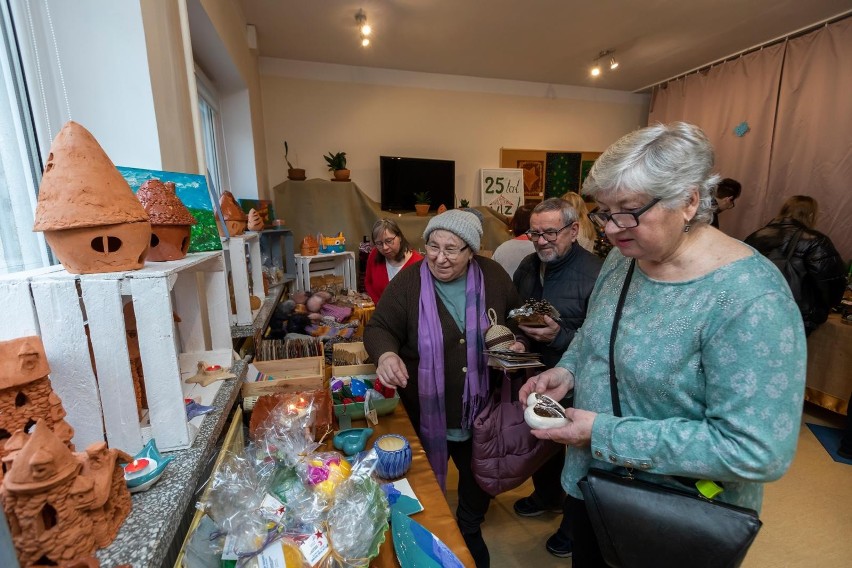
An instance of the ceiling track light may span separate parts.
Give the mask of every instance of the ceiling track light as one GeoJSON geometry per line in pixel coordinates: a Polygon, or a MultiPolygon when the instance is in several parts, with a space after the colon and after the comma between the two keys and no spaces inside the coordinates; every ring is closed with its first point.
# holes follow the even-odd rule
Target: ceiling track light
{"type": "Polygon", "coordinates": [[[358,27],[362,47],[366,47],[370,45],[370,39],[369,37],[372,32],[372,28],[367,22],[367,17],[363,9],[360,9],[356,12],[355,17],[356,23],[358,27]]]}
{"type": "Polygon", "coordinates": [[[619,64],[613,56],[615,50],[602,50],[593,61],[593,65],[590,70],[591,76],[596,77],[600,76],[602,72],[602,67],[599,60],[609,57],[609,68],[613,71],[619,67],[619,64]]]}

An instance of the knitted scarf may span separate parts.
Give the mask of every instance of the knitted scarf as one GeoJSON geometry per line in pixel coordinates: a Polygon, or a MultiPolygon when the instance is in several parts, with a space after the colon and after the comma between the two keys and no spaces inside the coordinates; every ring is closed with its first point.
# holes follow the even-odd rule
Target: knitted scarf
{"type": "MultiPolygon", "coordinates": [[[[418,369],[418,392],[420,400],[420,438],[431,466],[443,491],[445,487],[448,461],[446,413],[445,408],[445,381],[443,333],[438,312],[434,278],[429,270],[427,262],[423,262],[420,269],[421,289],[419,304],[418,347],[420,358],[418,369]]],[[[467,364],[463,401],[463,413],[461,426],[466,429],[472,429],[473,422],[487,400],[488,390],[487,360],[484,354],[484,333],[488,326],[485,304],[484,278],[481,270],[475,260],[468,266],[465,294],[465,329],[467,364]]]]}

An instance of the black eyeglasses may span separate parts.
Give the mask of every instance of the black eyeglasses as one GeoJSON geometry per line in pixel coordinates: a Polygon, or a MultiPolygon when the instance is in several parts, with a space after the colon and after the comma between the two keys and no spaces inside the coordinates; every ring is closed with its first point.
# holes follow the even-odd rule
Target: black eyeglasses
{"type": "Polygon", "coordinates": [[[396,239],[397,239],[399,235],[395,235],[394,237],[382,240],[379,240],[375,241],[375,246],[378,247],[391,247],[396,239]]]}
{"type": "Polygon", "coordinates": [[[550,229],[540,232],[529,230],[525,233],[530,240],[534,242],[538,241],[542,236],[548,242],[553,242],[557,239],[560,232],[573,225],[575,223],[569,223],[561,228],[557,230],[558,229],[550,229]]]}
{"type": "Polygon", "coordinates": [[[588,216],[595,224],[602,228],[606,226],[607,222],[611,220],[618,228],[632,228],[639,225],[639,217],[660,201],[660,198],[655,198],[646,205],[635,211],[629,212],[604,213],[600,212],[589,213],[588,216]]]}

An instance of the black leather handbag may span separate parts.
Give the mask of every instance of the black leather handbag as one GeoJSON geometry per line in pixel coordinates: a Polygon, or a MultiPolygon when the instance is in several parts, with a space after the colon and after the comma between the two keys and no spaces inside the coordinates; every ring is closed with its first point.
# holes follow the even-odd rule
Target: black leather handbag
{"type": "MultiPolygon", "coordinates": [[[[587,512],[604,559],[612,568],[724,568],[739,567],[762,525],[756,511],[710,500],[694,490],[672,488],[634,478],[630,472],[624,475],[591,467],[586,477],[578,483],[583,494],[587,512]]],[[[630,265],[616,309],[610,341],[610,381],[614,415],[621,416],[614,362],[614,342],[626,294],[635,266],[635,259],[630,265]]]]}

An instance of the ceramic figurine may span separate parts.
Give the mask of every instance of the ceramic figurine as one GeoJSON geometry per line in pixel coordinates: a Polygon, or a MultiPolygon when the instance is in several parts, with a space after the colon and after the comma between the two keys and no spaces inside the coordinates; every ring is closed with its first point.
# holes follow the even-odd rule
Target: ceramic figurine
{"type": "Polygon", "coordinates": [[[34,230],[44,232],[46,240],[65,269],[70,273],[83,274],[134,270],[143,267],[151,238],[151,228],[147,214],[127,183],[90,132],[76,122],[68,121],[52,143],[39,190],[35,219],[34,230]]]}
{"type": "Polygon", "coordinates": [[[137,192],[136,196],[149,216],[152,227],[152,236],[147,261],[165,261],[178,260],[186,257],[190,244],[190,236],[191,226],[198,222],[176,195],[175,185],[172,181],[164,183],[156,179],[150,179],[143,183],[137,192]]]}
{"type": "MultiPolygon", "coordinates": [[[[59,398],[53,390],[48,376],[50,371],[41,339],[37,335],[0,342],[0,458],[4,458],[14,449],[11,434],[27,432],[36,421],[41,419],[72,452],[74,447],[71,441],[74,432],[72,427],[64,421],[66,413],[59,398]]],[[[1,469],[0,476],[1,481],[6,469],[1,469]]]]}
{"type": "Polygon", "coordinates": [[[238,236],[243,235],[247,227],[247,215],[243,211],[230,191],[224,191],[220,198],[220,206],[225,222],[229,236],[238,236]]]}
{"type": "Polygon", "coordinates": [[[261,216],[253,207],[248,214],[248,221],[247,226],[248,230],[258,232],[263,230],[264,226],[263,218],[261,216]]]}
{"type": "Polygon", "coordinates": [[[197,373],[184,381],[189,384],[196,383],[204,387],[209,385],[216,381],[226,379],[235,378],[234,374],[230,372],[230,369],[214,364],[210,364],[200,360],[197,364],[197,373]]]}
{"type": "Polygon", "coordinates": [[[40,420],[32,433],[18,451],[5,457],[3,461],[7,471],[0,490],[0,495],[21,566],[44,565],[62,565],[71,560],[87,556],[112,542],[131,507],[130,496],[119,461],[130,461],[131,457],[123,452],[107,448],[105,442],[91,444],[85,452],[73,453],[47,425],[46,421],[40,420]]]}
{"type": "Polygon", "coordinates": [[[345,248],[345,237],[341,231],[337,236],[327,237],[321,234],[319,244],[319,252],[320,254],[344,252],[345,248]]]}
{"type": "Polygon", "coordinates": [[[133,458],[123,465],[124,478],[130,493],[146,491],[160,479],[164,472],[167,465],[172,461],[173,457],[162,457],[157,448],[155,440],[151,439],[133,458]]]}
{"type": "Polygon", "coordinates": [[[316,256],[319,250],[319,246],[316,238],[311,235],[306,235],[301,242],[300,253],[303,256],[316,256]]]}

